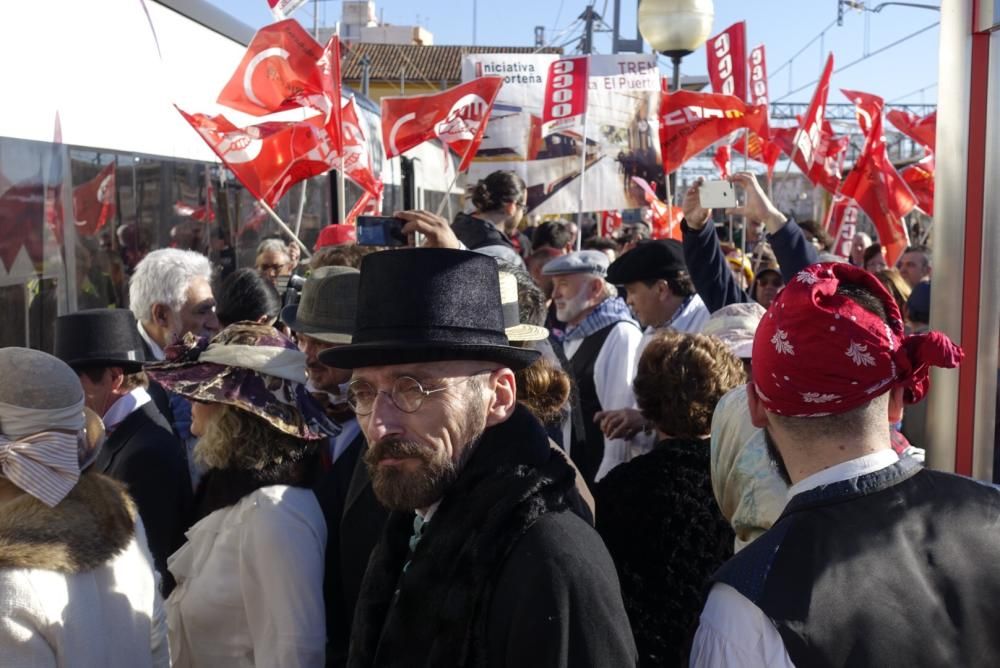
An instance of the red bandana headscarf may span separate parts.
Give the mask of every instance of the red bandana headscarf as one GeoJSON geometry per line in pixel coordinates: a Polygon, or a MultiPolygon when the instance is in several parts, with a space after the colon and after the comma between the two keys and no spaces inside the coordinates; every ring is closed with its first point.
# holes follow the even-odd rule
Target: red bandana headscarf
{"type": "Polygon", "coordinates": [[[905,337],[900,312],[892,296],[872,274],[844,263],[814,264],[800,272],[777,296],[756,331],[752,356],[753,380],[757,393],[767,410],[784,416],[799,417],[816,417],[846,412],[867,403],[896,386],[903,386],[906,403],[915,403],[925,395],[929,386],[929,366],[954,368],[961,362],[964,353],[946,335],[936,332],[905,337]],[[846,296],[835,294],[841,282],[867,289],[882,302],[888,317],[887,323],[846,296]]]}

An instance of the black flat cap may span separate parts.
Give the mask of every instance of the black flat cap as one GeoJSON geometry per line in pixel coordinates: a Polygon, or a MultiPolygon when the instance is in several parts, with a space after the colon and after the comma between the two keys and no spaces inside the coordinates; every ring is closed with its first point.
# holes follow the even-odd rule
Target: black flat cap
{"type": "Polygon", "coordinates": [[[611,264],[608,270],[607,279],[611,284],[622,285],[638,281],[675,278],[687,270],[685,262],[682,243],[672,239],[643,241],[611,264]]]}

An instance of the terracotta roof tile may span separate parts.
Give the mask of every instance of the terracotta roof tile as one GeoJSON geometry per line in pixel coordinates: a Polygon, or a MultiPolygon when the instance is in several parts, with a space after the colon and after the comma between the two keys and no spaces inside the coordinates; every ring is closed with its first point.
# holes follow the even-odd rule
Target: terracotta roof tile
{"type": "Polygon", "coordinates": [[[363,57],[367,55],[370,62],[369,76],[371,81],[386,80],[398,80],[402,67],[408,80],[425,79],[436,86],[445,81],[450,85],[460,82],[462,57],[468,54],[529,53],[563,53],[561,48],[510,47],[443,45],[405,45],[370,43],[351,43],[344,58],[343,77],[346,81],[357,81],[361,79],[363,57]]]}

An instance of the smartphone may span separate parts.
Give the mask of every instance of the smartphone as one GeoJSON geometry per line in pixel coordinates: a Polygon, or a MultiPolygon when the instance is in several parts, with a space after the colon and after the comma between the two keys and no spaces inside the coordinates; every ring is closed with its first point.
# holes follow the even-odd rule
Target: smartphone
{"type": "Polygon", "coordinates": [[[736,195],[734,185],[728,181],[709,181],[702,184],[699,190],[700,203],[702,208],[723,209],[737,206],[736,195]]]}
{"type": "Polygon", "coordinates": [[[386,216],[358,216],[356,226],[357,245],[374,246],[388,246],[393,247],[406,246],[408,242],[407,235],[402,232],[402,227],[407,223],[403,219],[386,216]]]}

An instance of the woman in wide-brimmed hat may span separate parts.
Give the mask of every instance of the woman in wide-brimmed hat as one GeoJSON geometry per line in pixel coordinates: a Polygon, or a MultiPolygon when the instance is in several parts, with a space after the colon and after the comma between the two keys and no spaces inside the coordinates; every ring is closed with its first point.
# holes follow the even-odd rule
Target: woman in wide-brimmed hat
{"type": "Polygon", "coordinates": [[[318,446],[328,434],[330,424],[305,389],[305,358],[292,341],[268,325],[245,322],[229,325],[209,342],[192,338],[168,351],[168,361],[148,367],[149,374],[168,389],[193,401],[192,433],[200,438],[194,450],[196,460],[210,471],[199,490],[200,509],[205,516],[187,532],[188,542],[169,559],[168,566],[179,584],[167,602],[171,654],[175,666],[309,666],[323,664],[325,640],[323,573],[327,530],[320,507],[310,488],[318,462],[318,446]]]}

